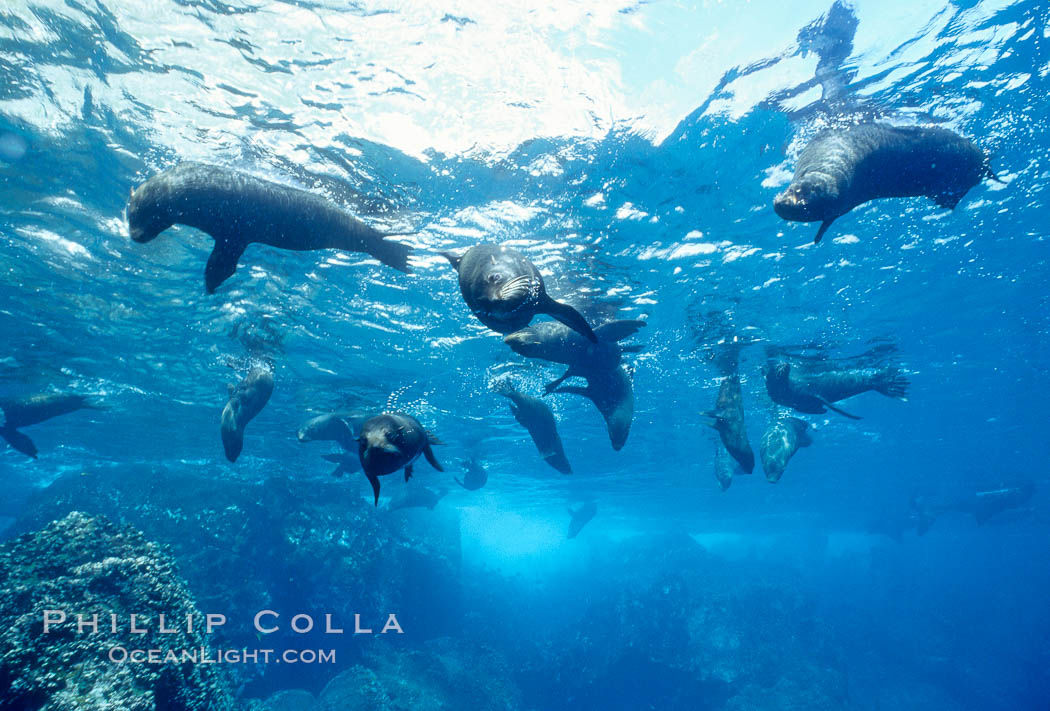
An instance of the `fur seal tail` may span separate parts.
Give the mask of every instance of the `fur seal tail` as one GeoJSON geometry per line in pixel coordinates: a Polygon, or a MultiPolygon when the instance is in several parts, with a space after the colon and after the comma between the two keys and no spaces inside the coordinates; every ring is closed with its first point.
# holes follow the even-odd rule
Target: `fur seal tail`
{"type": "Polygon", "coordinates": [[[557,302],[544,293],[544,300],[539,305],[541,310],[584,336],[593,343],[598,343],[598,338],[584,318],[577,310],[567,304],[557,302]]]}
{"type": "Polygon", "coordinates": [[[877,391],[889,397],[904,401],[906,401],[907,390],[910,384],[906,377],[897,369],[893,368],[887,372],[877,388],[877,391]]]}
{"type": "Polygon", "coordinates": [[[14,449],[34,459],[37,459],[38,449],[29,437],[23,433],[13,428],[6,428],[0,428],[0,437],[8,443],[14,449]]]}

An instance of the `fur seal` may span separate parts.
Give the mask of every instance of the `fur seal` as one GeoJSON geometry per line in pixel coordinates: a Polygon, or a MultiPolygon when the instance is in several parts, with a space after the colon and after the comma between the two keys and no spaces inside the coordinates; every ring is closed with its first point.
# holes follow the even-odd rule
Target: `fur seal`
{"type": "Polygon", "coordinates": [[[515,418],[528,432],[543,459],[551,466],[563,474],[571,474],[571,467],[566,457],[560,437],[557,431],[555,418],[548,405],[540,399],[520,393],[507,380],[500,380],[493,384],[493,391],[509,399],[512,413],[515,418]]]}
{"type": "Polygon", "coordinates": [[[32,458],[37,458],[38,449],[28,436],[18,430],[19,428],[34,425],[52,418],[83,409],[103,409],[86,396],[58,393],[37,394],[21,398],[0,399],[0,410],[4,416],[0,423],[0,438],[4,439],[12,448],[32,458]]]}
{"type": "Polygon", "coordinates": [[[379,476],[387,475],[404,468],[406,482],[411,478],[414,462],[422,455],[437,471],[444,471],[432,451],[432,445],[443,444],[434,435],[425,430],[415,418],[404,413],[396,412],[378,415],[365,421],[358,438],[360,463],[374,491],[374,505],[378,505],[380,487],[379,476]]]}
{"type": "Polygon", "coordinates": [[[457,271],[462,296],[472,312],[485,326],[499,333],[508,334],[526,327],[537,313],[546,313],[596,343],[597,337],[582,315],[569,305],[553,300],[546,292],[543,279],[536,267],[521,253],[509,247],[490,244],[481,244],[470,248],[460,258],[448,252],[442,252],[457,271]]]}
{"type": "Polygon", "coordinates": [[[789,461],[799,448],[811,446],[812,439],[808,431],[808,423],[798,418],[789,417],[776,417],[761,438],[760,447],[760,457],[767,480],[772,483],[778,482],[784,472],[789,461]]]}
{"type": "Polygon", "coordinates": [[[227,459],[234,463],[243,449],[244,428],[266,405],[273,391],[274,380],[272,371],[268,367],[257,366],[252,368],[246,377],[236,385],[229,385],[230,397],[221,414],[220,433],[227,459]]]}
{"type": "Polygon", "coordinates": [[[749,474],[753,472],[755,460],[753,451],[747,437],[739,375],[733,374],[722,379],[714,410],[702,414],[713,419],[708,425],[718,431],[723,445],[744,472],[749,474]]]}
{"type": "Polygon", "coordinates": [[[832,404],[861,393],[873,390],[894,399],[905,400],[909,382],[895,366],[864,367],[843,367],[832,362],[826,365],[793,363],[783,360],[768,361],[765,370],[766,389],[771,399],[776,403],[809,414],[824,414],[827,408],[852,419],[861,419],[832,404]]]}
{"type": "Polygon", "coordinates": [[[732,461],[724,447],[716,443],[714,455],[715,476],[722,491],[727,491],[731,486],[734,474],[734,469],[739,467],[732,461]]]}
{"type": "Polygon", "coordinates": [[[1035,484],[1029,480],[1020,483],[979,490],[958,499],[944,503],[936,503],[924,498],[913,499],[910,507],[918,513],[918,535],[924,535],[933,524],[938,515],[947,512],[958,512],[972,515],[977,525],[982,526],[991,519],[1007,511],[1017,509],[1025,505],[1034,496],[1035,484]]]}
{"type": "Polygon", "coordinates": [[[575,538],[589,521],[593,519],[597,511],[597,507],[595,502],[588,502],[581,505],[578,509],[574,511],[570,508],[567,510],[571,518],[569,524],[567,538],[571,539],[575,538]]]}
{"type": "Polygon", "coordinates": [[[845,129],[827,129],[817,134],[801,152],[791,184],[774,199],[774,211],[784,220],[822,223],[813,242],[819,242],[834,220],[861,204],[879,198],[926,196],[941,207],[953,209],[969,190],[986,177],[997,180],[984,153],[967,139],[944,128],[909,126],[901,127],[878,123],[864,123],[845,129]]]}
{"type": "Polygon", "coordinates": [[[632,380],[624,365],[619,365],[611,369],[587,369],[572,365],[562,377],[547,385],[547,392],[579,395],[591,399],[605,420],[610,441],[614,450],[619,451],[625,445],[633,419],[634,399],[632,380]],[[586,381],[586,386],[559,385],[566,379],[574,376],[583,377],[586,381]]]}
{"type": "Polygon", "coordinates": [[[216,241],[205,268],[205,286],[209,294],[234,273],[240,258],[248,244],[256,242],[283,249],[299,251],[333,249],[366,253],[387,265],[404,272],[408,271],[407,258],[411,250],[408,246],[385,239],[385,235],[351,216],[320,196],[230,169],[187,161],[152,177],[132,191],[127,208],[130,236],[137,243],[147,243],[174,224],[189,225],[210,235],[216,241]]]}
{"type": "Polygon", "coordinates": [[[334,441],[346,450],[351,451],[356,450],[356,437],[355,430],[359,431],[361,426],[366,418],[364,414],[358,411],[345,411],[325,414],[310,419],[301,426],[297,434],[298,440],[303,443],[315,441],[334,441]]]}
{"type": "Polygon", "coordinates": [[[436,492],[422,486],[410,486],[406,491],[393,499],[387,506],[387,511],[393,511],[408,508],[426,508],[432,511],[448,491],[442,491],[436,492]]]}
{"type": "Polygon", "coordinates": [[[465,472],[463,481],[456,479],[453,480],[462,487],[470,491],[474,491],[483,487],[487,483],[488,473],[475,458],[463,462],[465,472]]]}
{"type": "Polygon", "coordinates": [[[622,346],[619,342],[631,337],[647,324],[642,320],[616,320],[601,325],[593,329],[598,341],[591,342],[563,323],[555,322],[540,322],[506,335],[503,340],[513,351],[527,358],[536,358],[578,367],[612,369],[620,363],[622,352],[639,352],[643,346],[622,346]]]}

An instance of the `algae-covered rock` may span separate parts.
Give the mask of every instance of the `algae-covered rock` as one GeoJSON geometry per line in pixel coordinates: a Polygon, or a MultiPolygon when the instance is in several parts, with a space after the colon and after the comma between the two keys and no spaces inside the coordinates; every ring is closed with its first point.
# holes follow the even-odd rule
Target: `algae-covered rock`
{"type": "Polygon", "coordinates": [[[208,641],[201,631],[160,634],[154,616],[163,612],[168,619],[203,618],[176,573],[169,554],[131,528],[119,529],[107,520],[75,512],[37,532],[26,534],[0,546],[0,709],[40,709],[44,711],[155,711],[216,711],[234,708],[230,691],[218,666],[201,664],[138,664],[113,662],[110,655],[111,648],[178,650],[208,647],[208,641]],[[101,621],[98,632],[76,630],[75,615],[90,616],[97,613],[101,621]],[[44,610],[63,611],[68,620],[44,633],[44,610]],[[132,636],[128,630],[130,614],[145,616],[147,633],[132,636]],[[114,613],[122,621],[119,633],[113,634],[106,623],[114,613]]]}

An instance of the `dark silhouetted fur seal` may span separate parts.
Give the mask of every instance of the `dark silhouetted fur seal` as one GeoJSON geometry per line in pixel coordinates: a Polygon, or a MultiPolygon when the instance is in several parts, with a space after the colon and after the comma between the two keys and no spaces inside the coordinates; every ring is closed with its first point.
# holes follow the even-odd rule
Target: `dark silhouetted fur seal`
{"type": "Polygon", "coordinates": [[[235,386],[229,385],[230,397],[222,412],[220,431],[226,457],[231,462],[235,462],[243,448],[244,431],[247,424],[261,411],[268,401],[273,391],[274,380],[272,371],[266,367],[258,366],[251,369],[247,376],[235,386]]]}
{"type": "Polygon", "coordinates": [[[926,196],[942,207],[954,208],[967,192],[984,177],[996,179],[984,154],[969,140],[947,129],[911,126],[901,127],[877,123],[865,123],[845,129],[828,129],[819,133],[801,152],[791,184],[774,199],[774,209],[781,218],[794,221],[822,223],[813,241],[819,242],[834,220],[861,204],[877,198],[926,196]]]}
{"type": "Polygon", "coordinates": [[[380,489],[379,476],[387,475],[404,468],[406,482],[411,478],[414,462],[422,455],[437,471],[443,471],[430,446],[443,443],[433,435],[425,430],[413,416],[398,412],[378,415],[367,420],[363,425],[358,439],[360,463],[374,491],[374,502],[377,507],[380,489]]]}
{"type": "Polygon", "coordinates": [[[465,489],[472,491],[480,489],[487,483],[488,475],[486,470],[475,458],[463,462],[465,472],[463,481],[456,479],[453,480],[465,489]]]}
{"type": "Polygon", "coordinates": [[[861,419],[832,404],[866,391],[875,391],[892,398],[906,400],[908,381],[895,366],[860,367],[843,367],[834,363],[791,363],[785,360],[768,361],[765,368],[766,389],[771,399],[776,403],[808,414],[823,414],[829,409],[852,419],[861,419]]]}
{"type": "Polygon", "coordinates": [[[623,364],[609,369],[600,368],[590,369],[573,366],[560,378],[547,386],[548,392],[575,394],[591,399],[605,420],[612,448],[618,451],[624,446],[628,437],[633,418],[634,408],[634,394],[631,378],[623,364]],[[560,385],[566,378],[577,376],[586,379],[586,386],[560,385]]]}
{"type": "Polygon", "coordinates": [[[367,419],[365,415],[359,411],[341,411],[322,415],[312,418],[303,424],[298,431],[297,436],[299,441],[304,443],[314,441],[334,441],[348,451],[356,451],[356,433],[367,419]]]}
{"type": "Polygon", "coordinates": [[[597,511],[597,507],[595,502],[588,502],[583,504],[576,510],[568,509],[571,518],[570,520],[567,538],[571,539],[575,538],[589,521],[593,519],[597,511]]]}
{"type": "Polygon", "coordinates": [[[714,419],[709,425],[717,431],[725,448],[745,473],[752,474],[754,466],[754,454],[747,437],[740,380],[738,375],[734,374],[722,378],[715,409],[702,414],[714,419]]]}
{"type": "Polygon", "coordinates": [[[426,508],[432,511],[442,498],[446,495],[447,491],[436,492],[422,486],[409,486],[406,491],[391,500],[387,507],[388,512],[408,508],[426,508]]]}
{"type": "Polygon", "coordinates": [[[502,334],[508,334],[526,327],[537,313],[546,313],[580,333],[592,342],[597,342],[597,337],[582,316],[571,306],[555,301],[547,294],[542,276],[533,264],[518,251],[504,246],[488,244],[481,244],[470,248],[461,258],[447,252],[442,253],[457,270],[462,296],[473,314],[487,327],[502,334]]]}
{"type": "Polygon", "coordinates": [[[566,457],[560,437],[557,431],[556,423],[553,413],[547,404],[540,399],[520,393],[507,380],[499,380],[492,385],[494,392],[509,399],[512,413],[517,421],[527,430],[543,459],[551,466],[563,474],[571,474],[571,467],[566,457]]]}
{"type": "Polygon", "coordinates": [[[786,417],[776,417],[763,435],[760,442],[760,457],[767,480],[773,483],[778,482],[784,472],[789,461],[798,449],[812,445],[812,439],[808,432],[808,423],[798,418],[788,416],[786,417]]]}
{"type": "Polygon", "coordinates": [[[354,218],[320,196],[230,169],[191,162],[187,162],[152,177],[132,192],[128,205],[128,219],[131,238],[138,243],[147,243],[174,224],[183,224],[200,229],[215,239],[215,245],[206,265],[205,278],[207,292],[211,293],[235,271],[238,261],[248,244],[255,242],[283,249],[302,251],[330,248],[365,253],[398,270],[407,272],[410,249],[354,218]]]}
{"type": "Polygon", "coordinates": [[[0,436],[15,450],[35,459],[38,453],[38,449],[29,437],[17,429],[40,423],[46,420],[82,409],[102,409],[87,396],[57,393],[37,394],[22,398],[0,398],[0,408],[4,417],[0,422],[0,436]]]}

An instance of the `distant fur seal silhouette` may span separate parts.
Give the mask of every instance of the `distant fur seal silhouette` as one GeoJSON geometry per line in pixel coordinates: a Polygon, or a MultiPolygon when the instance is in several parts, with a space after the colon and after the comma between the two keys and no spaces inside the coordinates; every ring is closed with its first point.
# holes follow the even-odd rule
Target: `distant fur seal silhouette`
{"type": "Polygon", "coordinates": [[[730,488],[734,475],[734,469],[738,469],[738,465],[731,459],[728,453],[721,444],[716,443],[714,455],[715,476],[721,490],[726,491],[730,488]]]}
{"type": "Polygon", "coordinates": [[[827,364],[813,363],[809,364],[791,363],[785,360],[768,361],[765,368],[766,390],[775,403],[809,414],[824,414],[827,408],[852,419],[861,419],[838,407],[834,403],[861,393],[873,390],[889,397],[905,401],[909,382],[895,366],[867,367],[842,367],[832,362],[827,364]]]}
{"type": "Polygon", "coordinates": [[[808,423],[798,418],[789,417],[776,417],[761,438],[760,447],[760,457],[767,480],[773,483],[778,482],[784,472],[789,461],[799,448],[811,446],[812,440],[808,430],[808,423]]]}
{"type": "Polygon", "coordinates": [[[0,409],[4,417],[0,420],[0,438],[4,439],[12,448],[32,458],[37,458],[38,449],[29,437],[18,429],[40,423],[49,419],[83,409],[102,409],[87,396],[58,393],[34,394],[23,398],[8,398],[0,399],[0,409]]]}
{"type": "Polygon", "coordinates": [[[332,249],[367,253],[387,265],[404,272],[408,271],[407,258],[411,250],[408,246],[387,239],[385,235],[354,218],[320,196],[230,169],[197,163],[186,162],[152,177],[132,192],[128,205],[128,219],[131,238],[137,243],[147,243],[174,224],[183,224],[200,229],[214,238],[215,244],[205,268],[206,289],[209,294],[234,273],[240,258],[248,244],[256,242],[279,248],[298,251],[332,249]]]}
{"type": "Polygon", "coordinates": [[[226,457],[231,462],[235,462],[242,450],[245,426],[264,408],[270,398],[274,385],[273,373],[268,367],[255,366],[246,377],[235,386],[230,385],[230,397],[222,412],[221,418],[220,431],[226,457]]]}
{"type": "Polygon", "coordinates": [[[516,250],[501,245],[481,244],[470,248],[460,258],[448,252],[442,253],[457,270],[462,296],[472,312],[485,326],[499,333],[508,334],[526,327],[537,313],[545,313],[560,321],[593,342],[597,342],[597,337],[581,314],[569,305],[555,301],[547,294],[542,277],[532,262],[516,250]]]}
{"type": "Polygon", "coordinates": [[[861,204],[879,198],[926,196],[932,199],[939,207],[954,208],[969,190],[986,177],[999,180],[992,171],[983,152],[967,139],[946,129],[914,126],[901,127],[878,123],[864,123],[845,129],[828,129],[819,133],[801,152],[792,181],[774,200],[774,210],[784,220],[822,223],[813,242],[819,242],[834,220],[861,204]]]}
{"type": "Polygon", "coordinates": [[[361,465],[373,489],[375,506],[377,507],[380,489],[379,476],[387,475],[404,468],[406,482],[411,478],[415,461],[422,455],[437,471],[444,471],[432,451],[432,445],[443,443],[433,435],[426,431],[415,418],[404,413],[396,412],[377,415],[364,422],[358,440],[361,465]]]}
{"type": "Polygon", "coordinates": [[[470,491],[474,491],[483,487],[487,483],[488,475],[487,471],[476,459],[472,459],[464,461],[465,472],[463,481],[456,479],[453,480],[462,487],[470,491]]]}
{"type": "Polygon", "coordinates": [[[499,380],[491,386],[496,393],[509,399],[512,413],[515,418],[528,432],[543,459],[551,466],[563,474],[571,474],[571,467],[566,457],[560,437],[557,431],[556,423],[553,413],[547,404],[540,399],[520,393],[507,380],[499,380]]]}
{"type": "Polygon", "coordinates": [[[979,490],[952,501],[944,502],[935,502],[925,498],[912,499],[911,508],[917,512],[919,518],[917,531],[920,536],[926,533],[940,514],[947,512],[958,512],[972,515],[977,525],[982,526],[991,519],[1008,511],[1022,507],[1032,498],[1035,490],[1035,484],[1031,480],[1018,483],[979,490]]]}
{"type": "Polygon", "coordinates": [[[422,486],[410,486],[407,490],[393,499],[387,506],[387,511],[392,511],[409,508],[426,508],[432,511],[439,502],[447,493],[447,491],[441,491],[437,492],[422,486]]]}
{"type": "Polygon", "coordinates": [[[322,459],[337,465],[335,469],[329,475],[338,479],[347,474],[356,472],[361,470],[360,458],[357,454],[341,453],[331,453],[322,455],[322,459]]]}
{"type": "Polygon", "coordinates": [[[727,451],[739,465],[742,471],[749,474],[753,472],[755,460],[753,451],[747,437],[739,375],[733,374],[722,379],[714,410],[702,414],[713,419],[709,425],[719,433],[721,440],[727,451]]]}
{"type": "Polygon", "coordinates": [[[570,520],[567,538],[572,539],[576,537],[588,522],[593,519],[597,511],[597,507],[595,502],[588,502],[583,504],[576,510],[568,509],[571,518],[570,520]]]}

